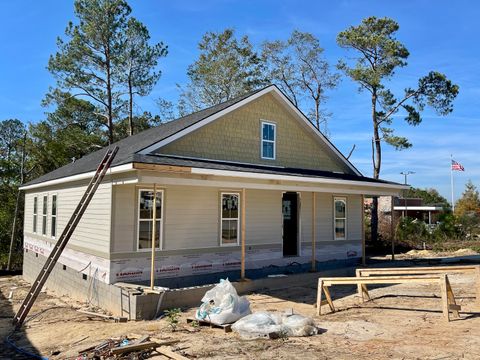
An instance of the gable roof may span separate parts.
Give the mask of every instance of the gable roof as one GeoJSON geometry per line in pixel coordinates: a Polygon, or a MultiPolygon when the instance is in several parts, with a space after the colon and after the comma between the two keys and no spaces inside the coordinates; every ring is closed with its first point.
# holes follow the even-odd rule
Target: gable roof
{"type": "Polygon", "coordinates": [[[33,180],[25,184],[24,187],[89,172],[94,171],[104,155],[108,147],[118,146],[119,150],[111,165],[113,167],[134,162],[138,155],[147,155],[158,148],[187,134],[202,126],[207,124],[235,109],[246,104],[263,95],[271,92],[282,99],[289,109],[313,131],[320,141],[324,142],[332,151],[337,156],[358,176],[363,176],[322,133],[316,129],[301,111],[274,85],[270,85],[264,88],[253,91],[220,104],[202,110],[130,136],[105,147],[33,180]]]}

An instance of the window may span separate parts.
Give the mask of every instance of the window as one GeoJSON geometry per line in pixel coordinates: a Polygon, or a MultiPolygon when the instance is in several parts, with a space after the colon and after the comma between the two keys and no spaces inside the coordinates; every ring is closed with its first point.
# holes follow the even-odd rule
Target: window
{"type": "Polygon", "coordinates": [[[43,196],[42,219],[42,235],[46,235],[47,233],[47,210],[48,198],[47,196],[43,196]]]}
{"type": "Polygon", "coordinates": [[[346,240],[347,235],[346,232],[346,220],[347,216],[346,211],[346,206],[347,200],[343,197],[334,197],[334,222],[335,240],[346,240]]]}
{"type": "Polygon", "coordinates": [[[221,245],[238,245],[239,241],[239,220],[240,198],[239,193],[221,193],[221,245]]]}
{"type": "Polygon", "coordinates": [[[262,159],[275,159],[276,145],[275,147],[276,135],[276,125],[272,123],[262,122],[261,125],[262,138],[261,145],[261,155],[262,159]]]}
{"type": "MultiPolygon", "coordinates": [[[[152,218],[153,214],[153,203],[154,193],[150,190],[139,190],[139,197],[138,220],[138,250],[152,249],[152,226],[153,222],[152,218]]],[[[157,191],[156,202],[156,223],[155,248],[160,249],[160,243],[162,231],[162,209],[163,191],[157,191]]]]}
{"type": "Polygon", "coordinates": [[[52,238],[56,238],[57,224],[57,195],[52,195],[51,214],[51,236],[52,238]]]}
{"type": "Polygon", "coordinates": [[[33,233],[36,233],[37,231],[37,224],[38,206],[38,197],[34,197],[33,208],[33,233]]]}

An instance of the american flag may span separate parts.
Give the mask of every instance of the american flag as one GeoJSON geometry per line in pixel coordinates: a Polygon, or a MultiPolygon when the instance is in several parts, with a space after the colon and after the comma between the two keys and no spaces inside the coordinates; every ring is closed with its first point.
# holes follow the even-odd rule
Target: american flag
{"type": "Polygon", "coordinates": [[[451,160],[451,168],[452,170],[461,171],[465,171],[463,166],[459,163],[454,160],[451,160]]]}

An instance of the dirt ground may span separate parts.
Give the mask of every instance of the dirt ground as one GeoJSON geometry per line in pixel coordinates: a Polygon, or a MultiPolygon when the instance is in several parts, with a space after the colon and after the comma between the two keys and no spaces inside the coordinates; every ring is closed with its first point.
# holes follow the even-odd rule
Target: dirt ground
{"type": "MultiPolygon", "coordinates": [[[[480,359],[480,304],[475,301],[476,284],[474,276],[462,274],[449,276],[457,301],[462,307],[460,318],[448,323],[442,317],[438,286],[422,284],[406,284],[373,288],[370,292],[373,301],[361,304],[355,293],[355,287],[331,287],[334,302],[339,311],[333,314],[324,306],[326,314],[318,318],[315,313],[316,284],[250,294],[248,298],[253,312],[260,310],[273,310],[282,311],[290,309],[297,313],[313,317],[322,333],[311,337],[270,340],[242,340],[236,333],[225,333],[221,330],[203,327],[195,328],[186,324],[186,318],[194,314],[195,309],[188,309],[182,312],[179,329],[173,333],[165,320],[119,323],[99,318],[91,318],[76,311],[84,305],[68,299],[59,299],[42,293],[30,314],[40,314],[28,321],[24,329],[9,337],[18,346],[51,359],[76,358],[79,350],[97,344],[108,338],[149,334],[157,339],[177,339],[181,341],[171,349],[191,359],[369,359],[480,359]]],[[[18,277],[2,277],[0,281],[0,334],[4,339],[11,331],[11,319],[30,286],[18,277]],[[13,287],[12,301],[7,300],[13,287]]],[[[0,359],[21,359],[29,357],[14,352],[5,344],[1,344],[0,359]]]]}

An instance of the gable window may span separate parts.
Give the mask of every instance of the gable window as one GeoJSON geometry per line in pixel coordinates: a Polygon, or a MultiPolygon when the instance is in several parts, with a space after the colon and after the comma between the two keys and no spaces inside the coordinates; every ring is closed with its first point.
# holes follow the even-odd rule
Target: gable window
{"type": "Polygon", "coordinates": [[[51,236],[52,238],[56,238],[57,224],[57,195],[52,195],[51,214],[51,236]]]}
{"type": "Polygon", "coordinates": [[[35,196],[33,200],[33,233],[37,233],[37,226],[38,208],[38,197],[35,196]]]}
{"type": "Polygon", "coordinates": [[[262,121],[261,126],[261,155],[262,159],[275,159],[276,154],[276,124],[262,121]]]}
{"type": "Polygon", "coordinates": [[[334,197],[334,234],[335,240],[346,240],[347,236],[346,229],[346,224],[347,214],[346,209],[347,199],[344,197],[334,197]]]}
{"type": "MultiPolygon", "coordinates": [[[[151,249],[152,247],[153,204],[154,200],[154,192],[151,190],[139,190],[138,220],[138,236],[137,249],[140,250],[151,249]]],[[[163,191],[157,191],[156,198],[156,213],[155,246],[156,249],[160,249],[162,229],[163,191]]]]}
{"type": "Polygon", "coordinates": [[[46,235],[47,233],[47,212],[48,198],[45,194],[45,196],[43,196],[42,217],[42,235],[46,235]]]}
{"type": "Polygon", "coordinates": [[[240,201],[240,197],[239,193],[221,193],[221,246],[238,245],[239,241],[239,217],[240,201]]]}

